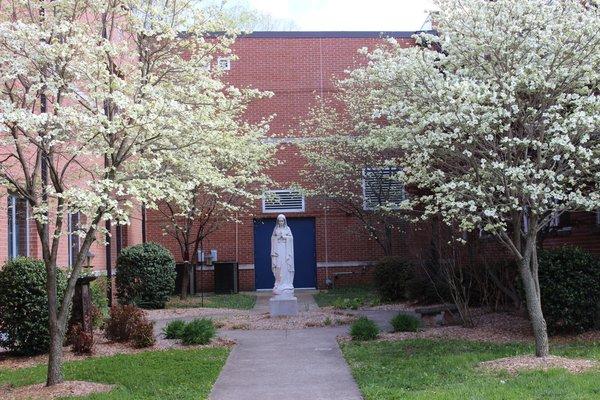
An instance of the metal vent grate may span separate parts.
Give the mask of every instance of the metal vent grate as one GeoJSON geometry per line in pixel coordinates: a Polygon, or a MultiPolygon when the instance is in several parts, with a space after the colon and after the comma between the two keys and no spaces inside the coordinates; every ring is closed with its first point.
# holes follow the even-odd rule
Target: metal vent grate
{"type": "Polygon", "coordinates": [[[264,193],[263,198],[263,213],[290,212],[304,212],[305,208],[305,200],[304,196],[300,191],[294,190],[272,190],[264,193]]]}
{"type": "Polygon", "coordinates": [[[398,209],[400,204],[405,198],[404,186],[401,182],[394,178],[394,174],[400,171],[399,168],[387,167],[389,168],[365,168],[363,171],[363,195],[364,203],[363,205],[365,210],[374,210],[378,208],[398,209]]]}

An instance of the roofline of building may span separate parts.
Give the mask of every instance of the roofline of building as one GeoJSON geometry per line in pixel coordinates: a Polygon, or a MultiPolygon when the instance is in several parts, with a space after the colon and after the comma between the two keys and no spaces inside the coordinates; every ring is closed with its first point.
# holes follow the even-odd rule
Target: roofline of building
{"type": "Polygon", "coordinates": [[[307,38],[384,38],[388,37],[399,38],[412,38],[413,35],[425,32],[430,33],[433,31],[255,31],[250,33],[240,35],[240,37],[257,38],[296,38],[300,39],[307,38]]]}

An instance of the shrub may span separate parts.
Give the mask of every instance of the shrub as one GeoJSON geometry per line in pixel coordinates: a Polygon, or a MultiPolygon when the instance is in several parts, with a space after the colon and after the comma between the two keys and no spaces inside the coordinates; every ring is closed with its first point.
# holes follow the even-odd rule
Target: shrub
{"type": "MultiPolygon", "coordinates": [[[[7,262],[0,271],[0,332],[5,333],[0,338],[0,346],[21,354],[34,354],[43,353],[48,350],[50,342],[47,293],[46,288],[46,273],[45,266],[43,261],[25,257],[18,257],[7,262]]],[[[58,269],[57,274],[58,298],[62,299],[66,286],[66,278],[63,272],[58,269]]]]}
{"type": "Polygon", "coordinates": [[[121,304],[133,304],[145,308],[163,308],[174,290],[176,274],[174,259],[170,252],[160,245],[153,243],[146,243],[123,249],[117,260],[117,271],[116,276],[117,296],[121,304]]]}
{"type": "Polygon", "coordinates": [[[213,324],[212,320],[203,318],[204,319],[197,319],[190,322],[186,325],[182,333],[181,338],[183,344],[187,345],[208,344],[215,334],[215,328],[213,324]]]}
{"type": "Polygon", "coordinates": [[[166,339],[180,339],[183,333],[183,331],[186,325],[184,321],[180,320],[175,320],[168,323],[163,329],[163,333],[166,339]]]}
{"type": "Polygon", "coordinates": [[[374,279],[376,287],[381,297],[385,301],[392,301],[405,300],[407,297],[407,282],[412,278],[412,267],[406,262],[400,258],[396,257],[386,257],[379,261],[374,270],[374,279]]]}
{"type": "Polygon", "coordinates": [[[131,339],[132,343],[135,348],[144,348],[153,346],[155,344],[156,340],[154,336],[154,323],[144,318],[136,323],[133,327],[131,335],[131,339]]]}
{"type": "Polygon", "coordinates": [[[376,338],[379,333],[379,329],[377,325],[371,320],[366,317],[361,317],[353,323],[350,330],[350,334],[353,340],[372,340],[376,338]]]}
{"type": "Polygon", "coordinates": [[[110,310],[110,316],[106,322],[105,331],[105,335],[109,340],[119,342],[125,342],[130,340],[135,327],[139,322],[145,319],[145,317],[142,310],[132,305],[115,305],[110,310]]]}
{"type": "Polygon", "coordinates": [[[393,332],[417,332],[420,326],[420,321],[417,317],[410,315],[400,313],[392,318],[390,322],[393,328],[393,332]]]}
{"type": "Polygon", "coordinates": [[[547,322],[549,333],[581,332],[597,327],[600,322],[600,259],[578,248],[570,247],[564,247],[556,249],[539,251],[539,277],[543,312],[547,322]]]}
{"type": "Polygon", "coordinates": [[[90,291],[92,302],[105,318],[108,317],[108,309],[107,286],[107,278],[103,276],[99,277],[90,283],[90,291]]]}
{"type": "Polygon", "coordinates": [[[77,323],[71,327],[68,340],[71,344],[72,349],[75,354],[92,354],[94,345],[94,338],[93,333],[88,333],[82,328],[81,324],[77,323]]]}

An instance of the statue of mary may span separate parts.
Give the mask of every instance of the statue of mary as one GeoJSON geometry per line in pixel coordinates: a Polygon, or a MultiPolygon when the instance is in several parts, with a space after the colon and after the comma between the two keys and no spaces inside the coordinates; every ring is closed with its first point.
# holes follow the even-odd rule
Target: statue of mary
{"type": "Polygon", "coordinates": [[[277,218],[276,224],[271,239],[271,247],[272,269],[275,279],[275,284],[273,290],[274,295],[293,295],[294,289],[293,285],[294,273],[294,263],[293,236],[289,227],[285,216],[281,213],[277,218]]]}

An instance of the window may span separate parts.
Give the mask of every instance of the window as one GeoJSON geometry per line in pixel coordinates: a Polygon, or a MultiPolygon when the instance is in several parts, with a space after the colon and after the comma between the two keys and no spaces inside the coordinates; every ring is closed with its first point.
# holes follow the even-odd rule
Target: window
{"type": "Polygon", "coordinates": [[[223,70],[230,70],[231,68],[231,60],[228,58],[223,57],[217,59],[217,65],[218,69],[223,70]]]}
{"type": "Polygon", "coordinates": [[[266,213],[295,212],[305,212],[305,199],[303,194],[299,190],[274,190],[268,191],[263,194],[263,212],[266,213]]]}
{"type": "Polygon", "coordinates": [[[80,243],[81,239],[79,235],[80,225],[80,213],[78,212],[76,213],[69,213],[68,216],[68,263],[69,267],[74,266],[80,249],[81,244],[80,243]]]}
{"type": "Polygon", "coordinates": [[[11,259],[20,256],[29,256],[29,211],[26,200],[11,194],[7,195],[8,247],[8,258],[11,259]]]}
{"type": "Polygon", "coordinates": [[[552,229],[567,229],[571,227],[571,213],[566,211],[561,213],[553,213],[548,225],[552,229]]]}
{"type": "Polygon", "coordinates": [[[405,198],[404,185],[393,176],[401,170],[398,168],[388,167],[386,168],[367,168],[363,169],[363,206],[364,210],[373,210],[384,207],[391,209],[399,209],[401,203],[405,198]]]}
{"type": "Polygon", "coordinates": [[[600,210],[597,210],[596,213],[596,225],[600,225],[600,210]]]}

